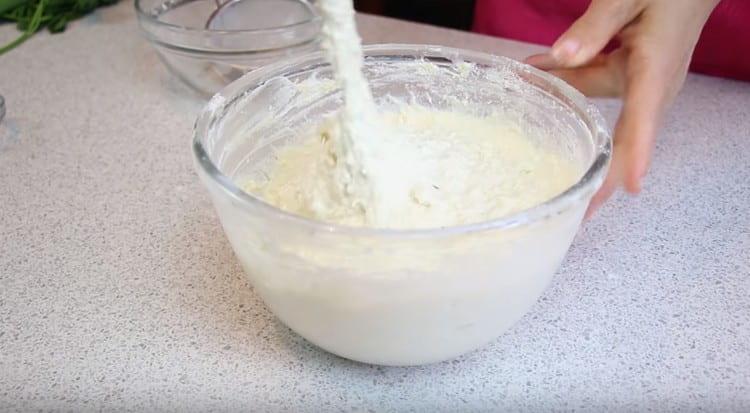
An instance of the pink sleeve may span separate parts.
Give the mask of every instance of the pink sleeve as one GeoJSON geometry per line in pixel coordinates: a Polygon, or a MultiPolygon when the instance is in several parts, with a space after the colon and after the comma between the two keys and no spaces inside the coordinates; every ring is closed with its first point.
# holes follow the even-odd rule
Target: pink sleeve
{"type": "MultiPolygon", "coordinates": [[[[539,44],[550,45],[583,13],[589,4],[589,0],[477,0],[473,30],[479,33],[508,38],[539,44]]],[[[750,0],[723,0],[711,16],[703,32],[695,52],[691,66],[691,70],[702,73],[750,81],[750,53],[743,53],[750,49],[750,0]]]]}

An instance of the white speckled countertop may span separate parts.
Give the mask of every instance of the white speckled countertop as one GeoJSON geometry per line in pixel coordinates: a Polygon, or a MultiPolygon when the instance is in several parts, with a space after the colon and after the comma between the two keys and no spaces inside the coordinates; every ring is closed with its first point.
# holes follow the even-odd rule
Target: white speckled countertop
{"type": "MultiPolygon", "coordinates": [[[[353,363],[318,350],[277,322],[248,285],[226,241],[207,196],[193,172],[188,142],[197,105],[167,73],[137,30],[130,1],[78,22],[62,35],[41,34],[0,60],[0,93],[6,97],[8,112],[0,131],[0,410],[60,409],[65,410],[433,411],[546,410],[673,410],[750,411],[750,84],[692,75],[667,120],[643,194],[640,198],[615,197],[580,233],[550,288],[530,313],[510,331],[485,348],[449,362],[418,368],[384,368],[353,363]]],[[[424,42],[479,49],[520,58],[538,48],[534,46],[362,15],[360,25],[366,42],[424,42]]],[[[616,102],[601,102],[610,122],[616,115],[616,102]]],[[[0,43],[16,35],[13,27],[0,26],[0,43]]]]}

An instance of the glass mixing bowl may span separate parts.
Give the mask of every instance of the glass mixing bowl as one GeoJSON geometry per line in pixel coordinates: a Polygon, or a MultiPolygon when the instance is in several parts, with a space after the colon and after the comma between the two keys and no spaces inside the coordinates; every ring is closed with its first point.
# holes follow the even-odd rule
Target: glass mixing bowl
{"type": "Polygon", "coordinates": [[[331,78],[331,67],[319,53],[265,67],[243,77],[212,98],[196,122],[193,146],[197,170],[208,191],[230,242],[257,292],[276,316],[298,334],[326,350],[349,359],[382,365],[413,365],[436,362],[452,358],[482,346],[502,334],[531,308],[551,279],[568,250],[590,200],[603,181],[610,160],[611,138],[597,109],[570,86],[548,74],[512,60],[483,53],[432,46],[402,45],[366,46],[365,72],[377,101],[383,105],[395,97],[436,108],[450,108],[456,99],[471,103],[479,115],[498,111],[514,115],[534,142],[575,160],[581,167],[581,178],[563,193],[533,208],[485,222],[447,228],[403,230],[346,227],[302,218],[279,209],[240,189],[243,180],[261,173],[275,149],[296,138],[342,105],[341,93],[331,78]]]}
{"type": "Polygon", "coordinates": [[[309,53],[319,48],[321,20],[311,3],[306,0],[135,0],[135,6],[140,28],[170,72],[193,89],[205,96],[211,96],[229,83],[251,70],[281,59],[309,53]]]}

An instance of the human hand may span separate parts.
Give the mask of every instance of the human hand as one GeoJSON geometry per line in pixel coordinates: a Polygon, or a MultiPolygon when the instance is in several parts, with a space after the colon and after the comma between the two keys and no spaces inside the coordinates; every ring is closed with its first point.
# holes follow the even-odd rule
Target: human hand
{"type": "Polygon", "coordinates": [[[548,53],[530,56],[526,62],[541,69],[549,71],[572,85],[588,96],[620,96],[623,100],[623,107],[615,128],[612,162],[603,186],[593,198],[586,213],[588,217],[621,186],[634,195],[641,190],[641,181],[648,169],[656,136],[665,112],[683,85],[694,49],[704,24],[720,0],[592,0],[588,9],[555,43],[548,53]],[[619,41],[619,47],[607,55],[601,52],[612,39],[619,41]]]}

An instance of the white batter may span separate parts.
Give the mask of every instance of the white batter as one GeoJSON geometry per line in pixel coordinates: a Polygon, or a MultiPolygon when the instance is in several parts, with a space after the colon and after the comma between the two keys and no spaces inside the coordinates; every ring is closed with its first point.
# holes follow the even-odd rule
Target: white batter
{"type": "Polygon", "coordinates": [[[265,182],[250,182],[246,188],[277,207],[313,219],[353,226],[368,226],[382,228],[423,228],[451,226],[486,221],[534,206],[562,192],[579,178],[580,170],[574,164],[532,144],[513,121],[499,117],[481,118],[467,113],[440,111],[405,105],[380,113],[376,107],[369,87],[362,73],[362,52],[354,21],[354,13],[351,0],[321,0],[319,5],[324,18],[324,45],[344,94],[345,107],[299,143],[281,148],[265,182]]]}
{"type": "Polygon", "coordinates": [[[280,150],[266,182],[251,182],[246,188],[259,195],[268,202],[285,210],[313,219],[354,226],[374,226],[386,228],[420,228],[439,227],[481,222],[534,206],[562,192],[579,177],[579,169],[571,162],[537,147],[510,120],[499,118],[482,118],[456,112],[445,112],[407,105],[396,112],[386,112],[377,116],[379,128],[391,132],[376,136],[384,142],[372,148],[383,151],[367,154],[378,167],[362,181],[368,185],[374,177],[381,186],[377,201],[377,222],[372,222],[367,212],[374,204],[361,205],[351,195],[344,192],[335,172],[339,165],[335,143],[342,134],[338,118],[331,119],[299,144],[289,145],[280,150]]]}

